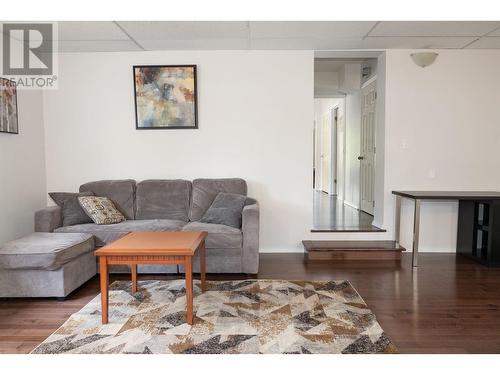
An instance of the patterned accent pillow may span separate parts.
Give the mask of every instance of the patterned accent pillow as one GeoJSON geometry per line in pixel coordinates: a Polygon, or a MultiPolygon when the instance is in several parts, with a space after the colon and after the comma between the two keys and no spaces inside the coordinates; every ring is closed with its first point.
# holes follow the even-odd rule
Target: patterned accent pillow
{"type": "Polygon", "coordinates": [[[113,203],[109,198],[105,197],[100,197],[89,196],[85,197],[78,197],[79,204],[82,208],[93,221],[95,223],[100,225],[103,224],[113,224],[121,222],[126,220],[123,214],[119,211],[118,211],[113,203]]]}

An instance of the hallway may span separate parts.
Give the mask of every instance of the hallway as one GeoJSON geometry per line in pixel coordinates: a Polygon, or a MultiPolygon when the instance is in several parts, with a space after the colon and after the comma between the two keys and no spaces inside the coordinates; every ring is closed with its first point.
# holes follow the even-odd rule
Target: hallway
{"type": "Polygon", "coordinates": [[[313,190],[313,227],[312,232],[380,232],[384,230],[372,225],[373,220],[373,216],[344,204],[338,200],[336,196],[330,195],[320,191],[313,190]]]}

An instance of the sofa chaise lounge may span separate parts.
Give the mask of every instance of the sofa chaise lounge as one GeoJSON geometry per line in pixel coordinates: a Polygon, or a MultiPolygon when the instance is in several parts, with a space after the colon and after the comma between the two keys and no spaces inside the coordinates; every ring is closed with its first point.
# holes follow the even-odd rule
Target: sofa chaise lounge
{"type": "MultiPolygon", "coordinates": [[[[86,183],[80,186],[80,192],[91,192],[98,196],[105,196],[111,199],[115,205],[125,216],[127,220],[118,224],[98,225],[93,223],[68,226],[62,226],[62,211],[57,205],[35,212],[35,232],[84,233],[93,235],[96,247],[100,247],[119,238],[132,231],[207,231],[206,248],[206,259],[207,273],[239,273],[254,274],[258,272],[259,258],[259,209],[257,201],[248,197],[242,212],[242,228],[236,228],[220,224],[204,223],[199,221],[219,192],[247,195],[247,183],[242,179],[232,178],[230,179],[197,179],[192,182],[185,180],[146,180],[139,182],[132,180],[105,180],[86,183]]],[[[175,265],[147,265],[138,267],[138,272],[147,273],[171,273],[184,272],[175,265]]],[[[116,266],[110,272],[129,272],[125,267],[116,266]]],[[[199,262],[194,260],[194,271],[199,272],[199,262]]]]}
{"type": "Polygon", "coordinates": [[[94,247],[93,235],[78,233],[34,233],[9,242],[0,246],[0,297],[53,297],[64,298],[96,274],[96,261],[93,253],[94,247]]]}

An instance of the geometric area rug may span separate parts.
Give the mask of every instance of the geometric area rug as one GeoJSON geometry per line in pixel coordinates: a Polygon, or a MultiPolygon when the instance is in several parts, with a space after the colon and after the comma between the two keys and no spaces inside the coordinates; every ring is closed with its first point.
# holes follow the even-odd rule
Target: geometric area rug
{"type": "Polygon", "coordinates": [[[152,280],[138,281],[138,293],[132,294],[130,281],[116,281],[109,288],[109,323],[101,326],[101,311],[100,294],[78,312],[72,315],[63,325],[32,352],[38,354],[78,353],[82,354],[115,353],[150,354],[173,353],[196,354],[214,354],[273,353],[281,354],[392,353],[398,352],[395,345],[390,341],[361,297],[348,281],[329,281],[325,282],[309,281],[260,280],[207,281],[207,291],[202,294],[198,280],[194,281],[194,323],[192,327],[185,322],[185,280],[152,280]]]}

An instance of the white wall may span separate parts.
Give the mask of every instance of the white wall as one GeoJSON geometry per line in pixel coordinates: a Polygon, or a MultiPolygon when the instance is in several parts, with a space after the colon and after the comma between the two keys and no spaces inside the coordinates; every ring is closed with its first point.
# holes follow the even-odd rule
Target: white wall
{"type": "MultiPolygon", "coordinates": [[[[394,214],[393,189],[500,189],[499,159],[497,153],[500,136],[500,51],[467,51],[441,50],[435,64],[423,69],[414,65],[406,50],[390,50],[378,59],[378,94],[377,121],[387,123],[377,130],[377,173],[376,192],[381,193],[375,208],[376,224],[389,230],[386,234],[309,234],[312,221],[311,187],[313,96],[313,55],[311,51],[263,52],[232,51],[66,54],[60,57],[60,89],[44,93],[44,116],[46,131],[47,189],[75,191],[82,182],[104,178],[181,178],[240,176],[248,180],[250,194],[260,200],[262,211],[262,251],[301,251],[300,240],[308,239],[392,238],[394,214]],[[197,63],[199,68],[199,130],[135,131],[134,122],[132,64],[173,64],[197,63]]],[[[7,166],[1,168],[0,239],[6,240],[28,232],[33,228],[32,214],[45,200],[44,169],[40,93],[19,93],[20,136],[0,134],[0,156],[7,166]],[[13,210],[20,207],[19,215],[13,210]]],[[[457,203],[434,202],[422,204],[421,251],[455,251],[457,203]]],[[[411,245],[411,209],[405,203],[402,232],[404,246],[411,245]]]]}
{"type": "Polygon", "coordinates": [[[338,94],[339,82],[339,72],[314,72],[314,96],[319,98],[320,97],[327,98],[332,96],[338,94]]]}
{"type": "MultiPolygon", "coordinates": [[[[392,233],[394,217],[394,198],[391,194],[391,190],[447,190],[500,190],[500,159],[497,154],[500,140],[500,51],[441,50],[434,64],[424,69],[415,65],[408,55],[415,51],[391,50],[386,52],[385,149],[384,226],[392,233]]],[[[433,202],[422,204],[420,246],[423,251],[455,251],[456,242],[457,202],[433,202]]],[[[411,233],[412,207],[406,203],[403,207],[404,216],[402,222],[403,245],[410,246],[412,237],[411,233]]]]}
{"type": "Polygon", "coordinates": [[[18,90],[18,113],[19,135],[0,133],[0,245],[5,242],[25,235],[33,231],[34,223],[33,219],[35,211],[45,206],[46,195],[44,141],[42,102],[42,92],[29,90],[18,90]]]}
{"type": "Polygon", "coordinates": [[[351,92],[360,90],[361,86],[361,63],[347,63],[341,66],[339,73],[339,90],[343,92],[349,93],[351,92]]]}
{"type": "MultiPolygon", "coordinates": [[[[374,187],[375,199],[374,216],[373,225],[381,228],[385,228],[384,223],[384,219],[389,219],[384,215],[385,211],[385,167],[386,160],[385,155],[385,138],[386,126],[385,122],[386,104],[386,86],[387,82],[386,65],[386,53],[382,53],[377,59],[377,69],[376,90],[377,94],[375,119],[376,117],[375,145],[376,149],[375,158],[375,182],[374,187]]],[[[389,232],[390,238],[393,239],[393,233],[389,232]]],[[[395,215],[390,211],[391,217],[395,215]]]]}
{"type": "Polygon", "coordinates": [[[258,199],[261,206],[261,251],[277,250],[302,251],[301,243],[312,226],[311,188],[312,184],[312,125],[314,113],[313,90],[313,51],[171,51],[166,52],[88,53],[61,54],[59,60],[59,89],[44,93],[44,116],[46,131],[47,191],[76,191],[81,183],[101,179],[134,178],[138,180],[155,178],[243,177],[249,183],[249,195],[258,199]],[[198,91],[199,130],[135,130],[132,68],[133,64],[198,64],[198,91]]]}

